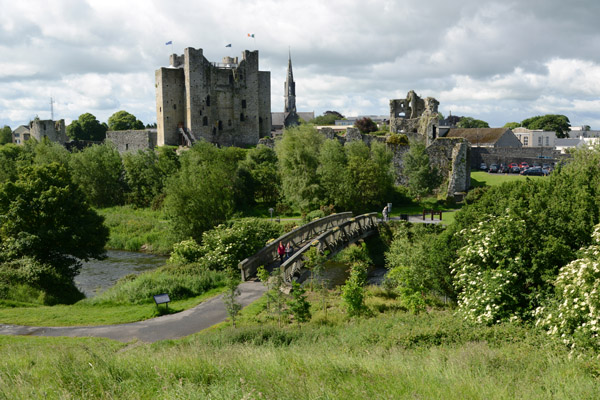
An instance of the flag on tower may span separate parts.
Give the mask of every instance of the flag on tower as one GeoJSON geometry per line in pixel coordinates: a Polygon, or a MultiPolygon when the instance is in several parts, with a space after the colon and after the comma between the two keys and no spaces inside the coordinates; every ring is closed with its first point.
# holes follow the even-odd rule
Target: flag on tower
{"type": "Polygon", "coordinates": [[[248,37],[254,38],[255,37],[254,34],[252,34],[248,33],[248,37]]]}
{"type": "Polygon", "coordinates": [[[169,41],[164,44],[166,45],[172,45],[172,41],[169,41]]]}
{"type": "Polygon", "coordinates": [[[232,47],[232,44],[228,44],[224,47],[232,47]]]}

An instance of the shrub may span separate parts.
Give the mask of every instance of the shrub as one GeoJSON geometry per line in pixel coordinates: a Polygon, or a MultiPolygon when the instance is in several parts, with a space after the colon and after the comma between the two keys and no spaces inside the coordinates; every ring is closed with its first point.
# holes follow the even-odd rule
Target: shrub
{"type": "Polygon", "coordinates": [[[389,144],[396,145],[405,146],[409,145],[409,140],[407,136],[408,135],[402,134],[391,133],[389,137],[387,138],[386,142],[389,144]]]}
{"type": "Polygon", "coordinates": [[[596,350],[600,349],[599,331],[600,327],[600,225],[596,225],[592,234],[593,244],[583,249],[578,258],[560,269],[558,276],[554,282],[556,297],[548,302],[545,306],[536,309],[535,314],[537,318],[536,325],[544,327],[550,335],[560,339],[573,349],[578,345],[589,346],[596,350]]]}

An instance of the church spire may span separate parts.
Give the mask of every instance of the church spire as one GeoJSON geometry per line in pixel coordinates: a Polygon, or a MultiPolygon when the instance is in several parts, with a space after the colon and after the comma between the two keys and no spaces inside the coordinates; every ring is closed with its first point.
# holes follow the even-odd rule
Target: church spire
{"type": "Polygon", "coordinates": [[[292,63],[291,58],[291,49],[289,53],[287,76],[284,88],[285,92],[285,106],[284,113],[296,113],[295,88],[295,83],[293,79],[292,63]]]}

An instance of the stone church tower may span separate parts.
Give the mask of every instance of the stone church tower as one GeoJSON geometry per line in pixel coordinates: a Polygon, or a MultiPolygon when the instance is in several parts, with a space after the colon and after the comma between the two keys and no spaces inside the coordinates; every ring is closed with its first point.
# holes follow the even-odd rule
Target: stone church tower
{"type": "Polygon", "coordinates": [[[296,106],[295,83],[293,77],[292,65],[291,58],[291,54],[290,52],[288,63],[287,77],[284,86],[285,97],[284,120],[284,126],[288,127],[300,124],[299,123],[299,117],[297,113],[296,106]]]}

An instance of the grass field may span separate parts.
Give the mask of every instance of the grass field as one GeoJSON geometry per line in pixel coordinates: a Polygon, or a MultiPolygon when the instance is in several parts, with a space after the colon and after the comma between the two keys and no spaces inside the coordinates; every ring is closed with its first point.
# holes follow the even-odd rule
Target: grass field
{"type": "Polygon", "coordinates": [[[103,339],[48,338],[38,337],[0,337],[0,398],[21,399],[37,398],[68,399],[74,398],[181,399],[209,398],[214,399],[467,399],[597,399],[600,388],[600,363],[593,353],[571,358],[567,350],[553,343],[545,334],[525,325],[505,324],[491,327],[467,325],[450,311],[431,311],[417,316],[402,311],[402,306],[379,291],[372,289],[367,300],[372,314],[364,318],[348,319],[339,303],[330,298],[327,318],[320,308],[317,298],[313,298],[313,320],[305,325],[286,324],[280,329],[265,310],[264,300],[245,310],[236,330],[227,323],[184,339],[159,342],[151,345],[138,342],[123,344],[103,339]]]}
{"type": "Polygon", "coordinates": [[[492,186],[497,186],[502,184],[506,182],[519,181],[529,179],[535,180],[536,179],[546,179],[542,176],[524,176],[517,174],[504,174],[490,173],[482,171],[472,171],[471,174],[471,187],[492,186]]]}

